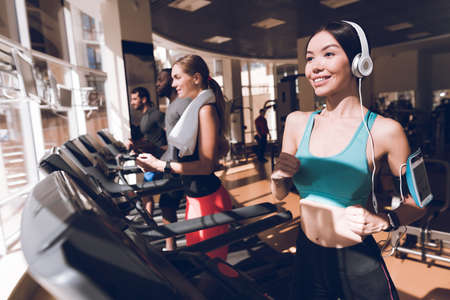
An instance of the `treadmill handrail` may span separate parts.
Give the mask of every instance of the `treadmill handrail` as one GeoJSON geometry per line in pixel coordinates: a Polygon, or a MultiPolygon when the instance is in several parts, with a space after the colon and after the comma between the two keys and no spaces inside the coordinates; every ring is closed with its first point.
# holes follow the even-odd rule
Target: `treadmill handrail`
{"type": "Polygon", "coordinates": [[[125,144],[124,144],[116,139],[114,137],[110,132],[105,129],[97,131],[97,135],[101,138],[100,139],[109,150],[115,155],[121,154],[122,153],[126,153],[127,151],[125,144]]]}
{"type": "Polygon", "coordinates": [[[184,234],[212,227],[231,223],[269,214],[275,212],[277,209],[276,205],[266,202],[250,206],[242,207],[222,212],[200,217],[159,226],[153,230],[147,231],[143,231],[139,230],[143,236],[152,240],[157,240],[184,234]]]}
{"type": "Polygon", "coordinates": [[[239,228],[214,237],[195,244],[190,246],[185,247],[175,250],[176,251],[203,252],[208,252],[210,251],[243,239],[244,238],[252,236],[258,233],[266,230],[288,221],[292,219],[292,215],[290,211],[284,211],[286,212],[281,212],[274,215],[243,226],[239,228]]]}
{"type": "Polygon", "coordinates": [[[159,194],[166,192],[182,190],[184,189],[184,185],[182,183],[182,179],[179,177],[173,177],[171,178],[165,178],[139,184],[131,185],[136,193],[137,193],[141,196],[159,194]]]}
{"type": "MultiPolygon", "coordinates": [[[[100,188],[112,197],[117,197],[124,196],[130,192],[135,192],[141,195],[148,195],[159,194],[165,192],[184,189],[180,178],[161,179],[149,182],[145,182],[141,184],[130,185],[117,183],[109,179],[106,175],[101,173],[96,167],[88,167],[84,166],[79,162],[78,158],[71,154],[70,150],[63,146],[54,153],[55,159],[59,157],[62,164],[53,166],[56,167],[71,174],[76,177],[85,176],[74,171],[71,165],[77,165],[77,167],[83,174],[87,174],[99,184],[100,188]],[[67,159],[69,159],[70,163],[67,163],[67,159]],[[68,151],[69,155],[65,155],[68,151]]],[[[85,178],[77,178],[80,180],[85,180],[85,178]]]]}
{"type": "Polygon", "coordinates": [[[103,141],[107,144],[112,144],[113,142],[110,136],[109,132],[107,132],[104,130],[99,130],[97,133],[97,135],[101,137],[103,141]]]}

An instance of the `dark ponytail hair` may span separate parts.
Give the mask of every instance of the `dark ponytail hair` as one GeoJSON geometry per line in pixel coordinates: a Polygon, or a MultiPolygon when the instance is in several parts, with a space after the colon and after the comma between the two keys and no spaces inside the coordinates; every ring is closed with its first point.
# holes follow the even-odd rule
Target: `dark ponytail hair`
{"type": "Polygon", "coordinates": [[[206,63],[200,56],[196,55],[187,55],[178,59],[173,65],[177,64],[181,66],[184,72],[192,76],[196,73],[199,73],[202,79],[202,88],[210,88],[214,92],[216,101],[216,106],[220,123],[219,130],[219,134],[223,136],[226,126],[225,105],[225,101],[220,85],[216,81],[209,76],[209,69],[206,63]]]}

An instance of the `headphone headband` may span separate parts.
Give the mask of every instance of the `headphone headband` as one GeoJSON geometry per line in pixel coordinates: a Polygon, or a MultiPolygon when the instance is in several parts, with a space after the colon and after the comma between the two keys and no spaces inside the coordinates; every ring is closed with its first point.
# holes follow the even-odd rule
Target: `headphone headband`
{"type": "Polygon", "coordinates": [[[369,53],[369,49],[367,39],[365,34],[362,28],[357,24],[353,22],[343,20],[345,21],[342,21],[352,26],[356,31],[360,41],[361,46],[362,56],[365,57],[370,56],[369,53]]]}
{"type": "Polygon", "coordinates": [[[362,28],[357,24],[353,22],[343,20],[343,22],[348,24],[353,27],[356,31],[361,45],[361,53],[355,56],[352,63],[352,71],[355,76],[359,78],[365,77],[370,75],[372,71],[373,67],[373,63],[370,57],[368,44],[366,36],[362,28]]]}

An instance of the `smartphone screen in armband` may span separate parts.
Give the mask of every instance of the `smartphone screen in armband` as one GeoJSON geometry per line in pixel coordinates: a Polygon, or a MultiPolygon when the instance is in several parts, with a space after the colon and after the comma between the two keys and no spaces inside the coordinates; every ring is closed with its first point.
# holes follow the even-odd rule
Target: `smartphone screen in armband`
{"type": "Polygon", "coordinates": [[[420,149],[409,156],[406,165],[406,178],[409,191],[415,202],[419,207],[423,207],[427,205],[433,198],[430,187],[424,160],[422,154],[420,149]]]}

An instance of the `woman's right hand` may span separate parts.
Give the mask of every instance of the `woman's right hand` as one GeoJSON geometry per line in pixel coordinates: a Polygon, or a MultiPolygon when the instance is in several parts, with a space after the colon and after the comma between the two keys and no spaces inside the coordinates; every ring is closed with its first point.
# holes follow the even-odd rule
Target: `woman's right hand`
{"type": "Polygon", "coordinates": [[[156,157],[149,153],[141,153],[136,159],[136,164],[145,172],[149,172],[147,171],[154,172],[163,172],[164,170],[165,162],[162,161],[156,158],[156,157]]]}
{"type": "Polygon", "coordinates": [[[271,179],[275,181],[278,180],[289,178],[293,177],[295,173],[299,170],[300,164],[300,162],[295,156],[285,152],[281,152],[275,164],[274,171],[272,172],[271,179]]]}

